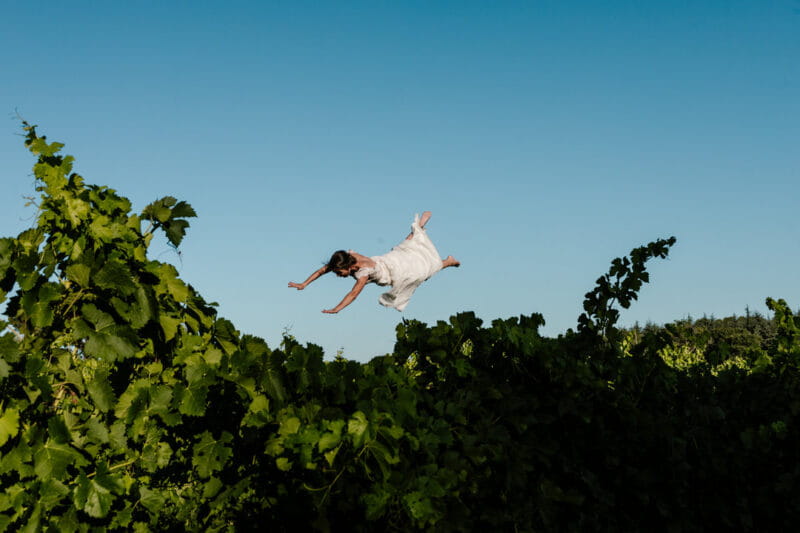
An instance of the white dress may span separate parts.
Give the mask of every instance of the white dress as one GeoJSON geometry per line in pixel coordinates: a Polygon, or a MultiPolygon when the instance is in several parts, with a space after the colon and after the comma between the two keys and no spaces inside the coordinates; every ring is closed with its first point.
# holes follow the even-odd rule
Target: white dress
{"type": "Polygon", "coordinates": [[[401,311],[405,308],[417,287],[437,272],[442,269],[442,261],[434,245],[427,235],[425,229],[419,226],[419,215],[415,215],[412,225],[412,238],[403,241],[386,254],[369,258],[376,263],[375,267],[362,268],[355,272],[355,278],[361,278],[367,276],[370,281],[382,286],[391,286],[391,290],[379,296],[379,303],[385,306],[394,308],[401,311]]]}

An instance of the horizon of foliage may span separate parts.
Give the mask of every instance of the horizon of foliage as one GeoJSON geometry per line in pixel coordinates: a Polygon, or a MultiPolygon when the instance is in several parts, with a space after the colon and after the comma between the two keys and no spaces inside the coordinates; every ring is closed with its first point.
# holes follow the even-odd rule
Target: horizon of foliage
{"type": "Polygon", "coordinates": [[[107,187],[87,184],[72,169],[74,159],[23,121],[27,148],[36,156],[37,223],[16,237],[0,238],[0,302],[8,301],[0,326],[0,531],[246,531],[251,529],[349,531],[623,531],[792,530],[800,524],[800,319],[783,300],[766,299],[774,318],[700,320],[628,329],[617,328],[620,308],[629,308],[648,279],[647,260],[666,257],[675,238],[659,239],[617,259],[586,296],[577,329],[551,339],[538,334],[545,319],[537,313],[485,323],[467,311],[430,326],[411,319],[398,324],[394,352],[362,364],[339,357],[325,362],[321,348],[286,336],[277,348],[237,330],[168,264],[148,259],[148,245],[159,231],[177,248],[196,212],[186,203],[167,196],[133,214],[130,202],[107,187]]]}

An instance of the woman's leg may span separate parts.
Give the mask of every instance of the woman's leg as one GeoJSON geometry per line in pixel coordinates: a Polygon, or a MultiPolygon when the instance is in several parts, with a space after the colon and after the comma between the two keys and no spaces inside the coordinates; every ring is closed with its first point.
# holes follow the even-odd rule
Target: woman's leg
{"type": "MultiPolygon", "coordinates": [[[[429,211],[424,211],[419,220],[419,225],[422,229],[423,228],[430,218],[432,213],[429,211]]],[[[406,238],[405,240],[410,240],[413,235],[413,230],[406,238]]]]}
{"type": "Polygon", "coordinates": [[[442,261],[442,268],[452,267],[456,267],[460,266],[460,262],[457,260],[451,255],[449,255],[446,259],[442,261]]]}
{"type": "Polygon", "coordinates": [[[424,228],[424,227],[430,218],[432,213],[429,211],[424,211],[421,216],[419,223],[420,227],[424,228]]]}

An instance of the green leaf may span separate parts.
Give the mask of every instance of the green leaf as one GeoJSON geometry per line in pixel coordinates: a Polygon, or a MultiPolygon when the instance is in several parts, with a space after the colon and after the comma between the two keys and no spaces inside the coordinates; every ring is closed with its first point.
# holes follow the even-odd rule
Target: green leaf
{"type": "Polygon", "coordinates": [[[367,430],[369,426],[369,423],[364,413],[360,411],[356,411],[348,422],[348,432],[352,437],[354,447],[360,447],[364,442],[367,435],[367,430]]]}
{"type": "Polygon", "coordinates": [[[131,207],[130,201],[117,195],[115,190],[104,186],[99,186],[91,185],[89,194],[90,198],[98,208],[95,210],[107,215],[115,215],[121,213],[126,213],[130,211],[131,207]]]}
{"type": "Polygon", "coordinates": [[[207,405],[206,401],[208,393],[208,387],[201,383],[197,384],[193,384],[188,387],[181,389],[176,386],[176,396],[180,398],[179,411],[180,413],[193,416],[202,416],[205,412],[207,405]]]}
{"type": "Polygon", "coordinates": [[[81,310],[84,318],[94,325],[95,331],[101,331],[114,325],[115,323],[114,319],[111,315],[100,310],[93,304],[84,304],[81,310]]]}
{"type": "Polygon", "coordinates": [[[126,435],[126,428],[124,420],[117,420],[112,424],[108,433],[111,449],[117,452],[125,452],[128,448],[128,443],[126,435]]]}
{"type": "Polygon", "coordinates": [[[278,457],[276,460],[276,465],[279,470],[284,471],[288,471],[291,469],[292,463],[288,458],[284,457],[278,457]]]}
{"type": "Polygon", "coordinates": [[[184,220],[172,220],[164,224],[165,234],[172,245],[177,247],[182,241],[186,233],[186,228],[189,228],[189,223],[184,220]]]}
{"type": "MultiPolygon", "coordinates": [[[[115,510],[112,514],[112,519],[107,530],[114,531],[119,529],[130,530],[130,525],[132,521],[132,515],[135,508],[132,505],[120,510],[115,510]]],[[[76,524],[75,530],[77,530],[77,522],[76,524]]],[[[136,531],[135,526],[132,531],[136,531]]],[[[149,533],[149,531],[145,532],[149,533]]]]}
{"type": "Polygon", "coordinates": [[[27,257],[35,262],[39,256],[36,252],[43,241],[44,235],[44,230],[41,228],[31,228],[21,233],[17,238],[17,241],[21,246],[24,251],[28,253],[27,257]]]}
{"type": "Polygon", "coordinates": [[[207,499],[213,498],[219,491],[224,485],[221,480],[215,477],[211,477],[203,486],[203,497],[207,499]]]}
{"type": "Polygon", "coordinates": [[[333,421],[327,422],[326,426],[328,427],[329,431],[325,432],[320,438],[318,442],[318,448],[321,453],[337,446],[341,441],[341,432],[345,424],[345,420],[335,420],[333,421]]]}
{"type": "Polygon", "coordinates": [[[255,413],[269,410],[269,400],[266,396],[258,394],[254,397],[249,406],[248,411],[255,413]]]}
{"type": "Polygon", "coordinates": [[[150,431],[146,443],[142,451],[141,459],[140,463],[144,469],[150,472],[154,472],[168,465],[173,452],[171,447],[167,443],[156,440],[162,436],[162,432],[158,431],[150,431]]]}
{"type": "Polygon", "coordinates": [[[400,463],[400,458],[398,454],[393,454],[388,448],[377,440],[372,440],[369,445],[369,451],[380,467],[385,478],[388,478],[390,474],[389,465],[400,463]]]}
{"type": "Polygon", "coordinates": [[[9,267],[11,263],[15,249],[14,239],[5,237],[0,239],[0,272],[9,267]]]}
{"type": "Polygon", "coordinates": [[[18,361],[20,353],[19,350],[19,344],[12,333],[6,333],[0,337],[0,359],[13,363],[18,361]]]}
{"type": "Polygon", "coordinates": [[[143,485],[139,487],[140,501],[143,506],[156,516],[165,503],[165,498],[160,490],[153,490],[143,485]]]}
{"type": "Polygon", "coordinates": [[[430,499],[423,493],[419,491],[412,491],[404,496],[403,500],[413,518],[423,522],[433,519],[437,514],[430,499]]]}
{"type": "Polygon", "coordinates": [[[91,417],[86,423],[87,430],[86,435],[90,440],[96,443],[101,444],[109,443],[110,439],[110,436],[108,428],[98,417],[91,417]]]}
{"type": "Polygon", "coordinates": [[[125,359],[133,356],[137,351],[137,347],[132,343],[131,336],[127,330],[120,328],[116,334],[112,332],[108,333],[103,332],[90,334],[84,348],[86,355],[109,361],[113,361],[125,359]]]}
{"type": "Polygon", "coordinates": [[[232,323],[225,319],[220,318],[214,322],[214,338],[228,355],[232,355],[238,348],[238,333],[232,323]]]}
{"type": "Polygon", "coordinates": [[[165,314],[161,314],[159,317],[159,322],[161,326],[165,336],[165,340],[169,341],[174,338],[177,333],[179,325],[183,322],[181,319],[169,316],[165,314]]]}
{"type": "Polygon", "coordinates": [[[15,438],[18,433],[19,429],[19,411],[13,408],[9,408],[1,412],[4,413],[0,417],[0,448],[11,438],[15,438]]]}
{"type": "Polygon", "coordinates": [[[187,221],[178,219],[197,216],[192,207],[187,202],[178,202],[176,205],[176,199],[172,197],[166,197],[152,203],[145,208],[142,214],[142,218],[153,221],[156,227],[162,226],[168,239],[172,245],[177,247],[180,243],[185,235],[185,231],[189,224],[187,221]]]}
{"type": "Polygon", "coordinates": [[[61,416],[56,415],[50,417],[48,420],[48,433],[55,442],[63,444],[69,443],[71,440],[71,435],[66,423],[61,416]]]}
{"type": "Polygon", "coordinates": [[[172,409],[173,391],[172,387],[165,385],[161,385],[150,389],[150,402],[148,408],[148,414],[153,415],[157,415],[169,426],[173,426],[180,422],[181,416],[172,409]]]}
{"type": "Polygon", "coordinates": [[[4,514],[0,514],[0,533],[4,533],[7,531],[9,531],[8,527],[13,523],[13,518],[8,516],[4,514]]]}
{"type": "Polygon", "coordinates": [[[59,152],[64,147],[64,143],[55,142],[48,144],[45,137],[44,136],[38,137],[31,141],[28,147],[31,152],[36,155],[47,156],[53,156],[59,152]]]}
{"type": "Polygon", "coordinates": [[[17,282],[20,288],[24,291],[28,291],[34,288],[39,281],[41,276],[38,271],[34,270],[34,271],[28,273],[24,273],[18,272],[17,282]]]}
{"type": "Polygon", "coordinates": [[[175,205],[177,200],[173,197],[168,196],[153,202],[144,208],[142,215],[143,219],[155,221],[163,223],[169,219],[172,213],[171,206],[175,205]]]}
{"type": "MultiPolygon", "coordinates": [[[[18,445],[12,448],[0,456],[0,475],[11,472],[15,472],[22,479],[34,476],[34,471],[31,463],[33,455],[31,447],[22,442],[22,445],[18,445]]],[[[2,493],[0,493],[0,499],[2,499],[2,493]]]]}
{"type": "Polygon", "coordinates": [[[76,335],[89,337],[83,349],[87,355],[110,361],[132,357],[138,350],[136,343],[137,338],[129,327],[116,325],[113,317],[109,314],[100,310],[93,304],[85,304],[82,308],[83,317],[94,325],[94,331],[86,331],[80,321],[76,321],[73,326],[76,335]]]}
{"type": "Polygon", "coordinates": [[[206,478],[210,477],[213,472],[221,469],[232,455],[232,449],[226,445],[233,440],[233,436],[227,432],[223,432],[219,440],[215,439],[209,431],[205,431],[200,436],[200,440],[194,445],[193,450],[192,462],[198,473],[201,477],[206,478]]]}
{"type": "Polygon", "coordinates": [[[54,316],[53,311],[47,302],[39,301],[35,303],[31,312],[31,322],[34,327],[39,328],[44,328],[52,324],[54,316]]]}
{"type": "Polygon", "coordinates": [[[261,394],[256,394],[251,402],[247,413],[242,421],[242,425],[248,425],[257,427],[261,427],[271,420],[269,409],[269,399],[265,396],[261,394]]]}
{"type": "Polygon", "coordinates": [[[33,506],[33,510],[27,518],[24,526],[19,529],[18,533],[38,533],[41,529],[41,521],[42,507],[38,502],[33,506]]]}
{"type": "Polygon", "coordinates": [[[60,479],[64,479],[67,467],[72,465],[77,466],[84,466],[88,463],[85,458],[68,444],[61,444],[48,440],[34,455],[34,470],[37,476],[43,480],[51,478],[60,479]]]}
{"type": "Polygon", "coordinates": [[[279,434],[283,436],[289,435],[297,433],[301,425],[301,421],[296,417],[290,417],[281,421],[279,430],[279,434]]]}
{"type": "Polygon", "coordinates": [[[100,411],[105,412],[111,410],[116,402],[116,398],[108,380],[108,375],[107,371],[96,371],[92,380],[87,383],[87,390],[90,396],[100,411]]]}
{"type": "Polygon", "coordinates": [[[208,383],[214,374],[214,370],[208,365],[200,354],[194,353],[185,360],[185,374],[188,384],[208,383]]]}
{"type": "Polygon", "coordinates": [[[204,354],[204,358],[205,362],[212,366],[218,366],[222,359],[223,353],[220,349],[214,347],[209,347],[204,354]]]}
{"type": "Polygon", "coordinates": [[[89,228],[89,234],[93,237],[102,241],[109,242],[123,237],[127,231],[126,227],[120,223],[114,222],[107,216],[99,216],[94,219],[89,228]]]}
{"type": "Polygon", "coordinates": [[[51,509],[63,501],[70,491],[63,483],[55,479],[52,478],[45,481],[40,485],[39,492],[39,501],[44,508],[48,510],[51,509]]]}
{"type": "Polygon", "coordinates": [[[83,221],[87,219],[90,211],[90,204],[78,198],[72,197],[66,197],[65,202],[66,208],[65,213],[72,226],[75,227],[79,226],[83,221]]]}
{"type": "Polygon", "coordinates": [[[26,294],[23,298],[23,306],[26,307],[30,314],[32,324],[38,328],[43,328],[52,324],[53,320],[53,311],[49,303],[58,299],[61,293],[61,286],[52,282],[48,282],[40,286],[36,292],[35,302],[29,306],[28,296],[33,297],[33,293],[26,294]]]}
{"type": "Polygon", "coordinates": [[[197,215],[195,211],[191,206],[191,205],[184,201],[179,201],[172,209],[172,218],[181,218],[196,217],[197,215]]]}
{"type": "Polygon", "coordinates": [[[136,286],[133,280],[131,271],[126,265],[119,261],[113,260],[109,260],[103,266],[93,277],[94,284],[102,288],[117,291],[125,295],[129,295],[136,290],[136,286]]]}
{"type": "Polygon", "coordinates": [[[77,508],[85,512],[91,517],[100,518],[105,517],[108,513],[115,498],[114,492],[121,492],[122,488],[121,483],[115,478],[107,473],[107,469],[102,470],[98,469],[96,475],[91,479],[82,473],[78,478],[78,484],[74,492],[74,503],[77,508]]]}
{"type": "Polygon", "coordinates": [[[337,455],[339,450],[340,450],[340,446],[337,446],[337,447],[329,451],[324,453],[324,456],[330,467],[331,465],[332,468],[336,455],[337,455]]]}
{"type": "Polygon", "coordinates": [[[365,503],[366,509],[366,516],[368,520],[375,520],[384,514],[387,505],[392,496],[390,492],[385,490],[375,493],[370,493],[366,494],[362,497],[362,501],[365,503]]]}
{"type": "Polygon", "coordinates": [[[114,411],[116,417],[124,420],[129,424],[144,414],[146,408],[148,392],[150,384],[148,380],[144,379],[140,379],[128,386],[125,391],[121,394],[114,411]]]}
{"type": "Polygon", "coordinates": [[[137,288],[134,296],[136,300],[130,304],[128,319],[133,328],[138,329],[142,327],[149,322],[156,313],[157,306],[154,301],[150,290],[141,285],[137,284],[137,288]]]}

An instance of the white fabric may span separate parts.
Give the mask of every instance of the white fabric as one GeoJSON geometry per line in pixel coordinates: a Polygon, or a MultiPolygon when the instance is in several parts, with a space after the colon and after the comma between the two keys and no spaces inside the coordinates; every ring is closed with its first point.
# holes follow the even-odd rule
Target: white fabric
{"type": "Polygon", "coordinates": [[[385,306],[394,308],[401,311],[405,308],[414,292],[418,286],[437,272],[442,269],[442,261],[434,245],[427,235],[425,229],[419,226],[419,216],[415,215],[412,225],[412,237],[400,243],[385,255],[370,257],[376,263],[375,267],[358,269],[355,274],[356,278],[368,276],[370,281],[382,286],[392,286],[391,290],[379,296],[379,303],[385,306]]]}

